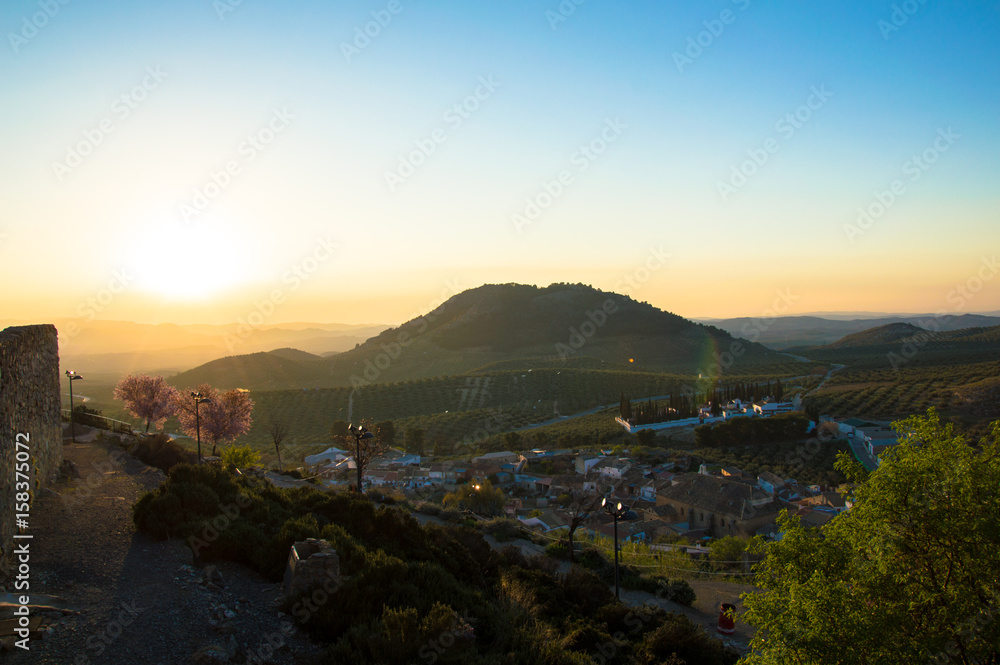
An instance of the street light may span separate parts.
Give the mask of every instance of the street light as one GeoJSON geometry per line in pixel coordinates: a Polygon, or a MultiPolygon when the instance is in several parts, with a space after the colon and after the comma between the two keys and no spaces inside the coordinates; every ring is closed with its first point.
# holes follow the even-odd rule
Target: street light
{"type": "Polygon", "coordinates": [[[609,503],[607,498],[602,499],[602,506],[606,513],[610,514],[613,518],[614,524],[614,543],[615,565],[615,592],[616,600],[619,600],[619,556],[618,533],[618,521],[621,519],[630,520],[638,517],[632,510],[626,509],[620,501],[614,507],[609,503]]]}
{"type": "Polygon", "coordinates": [[[191,397],[194,399],[196,415],[196,433],[197,441],[198,459],[199,465],[202,461],[200,435],[200,422],[199,405],[202,403],[210,403],[211,401],[208,397],[203,397],[202,393],[195,391],[191,392],[191,397]]]}
{"type": "Polygon", "coordinates": [[[75,371],[66,370],[65,374],[69,379],[70,405],[71,434],[72,440],[75,444],[75,422],[73,406],[73,393],[72,382],[83,378],[83,377],[75,373],[75,371]]]}
{"type": "Polygon", "coordinates": [[[355,461],[357,473],[357,489],[358,493],[362,493],[362,465],[360,460],[361,456],[361,440],[374,438],[374,434],[364,426],[359,427],[349,424],[348,431],[356,438],[356,450],[355,461]]]}

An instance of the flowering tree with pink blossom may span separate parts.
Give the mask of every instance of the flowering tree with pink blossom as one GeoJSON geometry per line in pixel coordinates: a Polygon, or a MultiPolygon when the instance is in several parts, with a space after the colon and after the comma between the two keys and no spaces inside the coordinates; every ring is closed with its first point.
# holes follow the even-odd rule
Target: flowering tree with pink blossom
{"type": "Polygon", "coordinates": [[[201,384],[194,390],[209,401],[199,405],[196,418],[195,398],[190,394],[194,391],[188,389],[178,394],[175,402],[182,428],[190,437],[196,437],[198,433],[199,419],[201,436],[213,444],[212,456],[217,455],[217,446],[221,443],[231,442],[250,429],[254,402],[250,399],[248,391],[240,389],[233,389],[223,393],[207,384],[201,384]]]}
{"type": "Polygon", "coordinates": [[[145,431],[148,435],[150,425],[153,424],[157,430],[161,430],[166,420],[177,412],[176,403],[177,390],[166,383],[162,376],[153,377],[142,374],[134,374],[123,377],[114,390],[114,398],[124,402],[124,408],[133,416],[146,421],[145,431]]]}

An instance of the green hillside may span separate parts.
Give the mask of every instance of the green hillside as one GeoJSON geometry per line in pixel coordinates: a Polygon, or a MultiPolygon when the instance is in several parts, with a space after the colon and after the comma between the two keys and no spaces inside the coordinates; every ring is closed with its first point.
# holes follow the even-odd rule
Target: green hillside
{"type": "MultiPolygon", "coordinates": [[[[629,368],[634,371],[685,374],[774,374],[795,361],[760,345],[735,339],[720,329],[695,323],[624,296],[581,285],[555,284],[545,288],[507,284],[487,285],[458,294],[428,314],[381,333],[353,349],[329,358],[300,360],[292,355],[256,354],[219,359],[170,378],[172,384],[185,387],[205,382],[221,388],[239,387],[262,390],[359,386],[452,376],[497,369],[521,370],[549,367],[629,368]]],[[[807,365],[799,364],[799,373],[804,373],[807,365]]]]}

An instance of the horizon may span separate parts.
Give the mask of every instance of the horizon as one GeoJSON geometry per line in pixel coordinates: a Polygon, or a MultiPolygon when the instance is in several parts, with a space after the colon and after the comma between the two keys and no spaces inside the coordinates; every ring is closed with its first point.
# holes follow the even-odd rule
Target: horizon
{"type": "Polygon", "coordinates": [[[1000,4],[972,8],[917,4],[905,13],[890,1],[870,6],[764,6],[745,0],[666,6],[647,0],[624,7],[538,0],[520,5],[444,7],[394,0],[331,7],[313,0],[289,6],[195,0],[116,7],[17,0],[0,7],[8,48],[0,50],[0,83],[14,103],[0,110],[6,158],[0,166],[0,190],[9,214],[0,224],[0,277],[7,285],[1,317],[12,320],[84,319],[231,325],[263,307],[271,312],[264,324],[405,322],[458,292],[486,283],[586,283],[694,320],[761,317],[786,293],[784,316],[891,311],[959,314],[1000,311],[997,242],[1000,70],[982,65],[1000,58],[1000,4]]]}

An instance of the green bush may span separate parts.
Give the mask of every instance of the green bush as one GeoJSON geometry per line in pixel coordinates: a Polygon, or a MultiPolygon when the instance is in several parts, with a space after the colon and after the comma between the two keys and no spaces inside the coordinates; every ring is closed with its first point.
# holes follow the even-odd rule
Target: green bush
{"type": "Polygon", "coordinates": [[[548,556],[559,559],[566,559],[568,556],[568,548],[567,544],[561,541],[551,543],[545,547],[545,552],[548,556]]]}
{"type": "MultiPolygon", "coordinates": [[[[710,638],[671,630],[658,642],[649,636],[668,623],[669,614],[643,613],[641,626],[635,630],[634,611],[616,602],[607,584],[592,572],[575,568],[565,575],[557,574],[558,561],[548,556],[525,557],[516,546],[493,551],[477,530],[450,525],[419,525],[410,514],[396,506],[379,506],[354,494],[321,492],[309,487],[282,490],[261,479],[230,474],[218,467],[179,465],[172,469],[165,483],[135,504],[133,517],[138,528],[155,538],[178,537],[198,544],[201,558],[241,561],[276,582],[281,577],[291,543],[309,537],[325,537],[338,552],[342,574],[340,586],[321,595],[313,610],[304,611],[300,599],[289,599],[285,610],[318,640],[328,640],[327,663],[433,662],[490,665],[501,662],[519,665],[591,663],[599,645],[615,644],[617,663],[662,662],[638,659],[642,648],[652,659],[662,653],[668,639],[680,636],[691,649],[686,661],[691,665],[729,661],[702,660],[693,652],[701,639],[710,654],[710,638]]],[[[496,519],[486,526],[500,532],[509,526],[496,519]]],[[[594,554],[597,564],[605,561],[599,552],[594,554]]]]}
{"type": "Polygon", "coordinates": [[[521,534],[521,527],[517,521],[507,518],[494,518],[479,524],[483,532],[491,535],[499,542],[506,542],[518,538],[521,534]]]}
{"type": "Polygon", "coordinates": [[[261,457],[260,453],[248,445],[237,446],[233,445],[224,448],[221,452],[220,461],[224,467],[248,468],[259,464],[261,457]]]}

